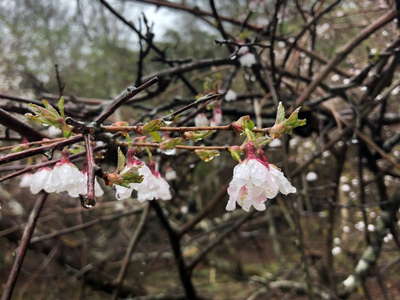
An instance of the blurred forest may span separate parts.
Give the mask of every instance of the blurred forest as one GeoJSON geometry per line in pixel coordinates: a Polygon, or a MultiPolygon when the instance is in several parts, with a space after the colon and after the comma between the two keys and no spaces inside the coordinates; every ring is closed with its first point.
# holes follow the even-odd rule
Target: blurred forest
{"type": "MultiPolygon", "coordinates": [[[[248,299],[400,299],[400,188],[400,77],[398,73],[400,58],[399,0],[34,0],[0,1],[0,273],[2,300],[9,299],[248,299]],[[268,200],[267,211],[226,211],[227,189],[235,162],[226,150],[210,161],[203,161],[191,151],[179,150],[173,155],[167,151],[152,151],[171,187],[173,198],[169,201],[156,200],[143,204],[133,199],[115,200],[115,191],[99,179],[105,193],[90,210],[82,207],[80,201],[65,194],[34,195],[19,186],[22,171],[54,158],[51,154],[30,156],[10,161],[7,156],[28,148],[17,148],[27,141],[62,137],[24,118],[24,114],[32,111],[28,103],[39,104],[43,98],[55,105],[62,95],[65,100],[65,113],[78,122],[90,122],[101,116],[107,106],[131,85],[138,86],[157,75],[158,82],[119,108],[104,124],[123,122],[135,125],[166,116],[207,96],[218,94],[217,104],[205,102],[181,113],[176,126],[194,126],[196,114],[203,113],[211,120],[216,106],[222,109],[222,124],[229,124],[248,114],[259,129],[273,126],[279,101],[289,110],[301,106],[299,117],[306,119],[308,124],[268,144],[265,149],[269,161],[280,167],[297,189],[297,193],[268,200]],[[21,257],[15,251],[29,227],[34,235],[26,241],[27,252],[11,298],[6,293],[13,264],[21,257]],[[246,66],[241,60],[241,48],[255,57],[255,63],[246,66]],[[36,212],[37,224],[31,224],[36,212]]],[[[104,172],[115,170],[117,163],[116,135],[105,133],[97,135],[96,161],[104,172]]],[[[202,140],[201,145],[239,145],[243,136],[229,131],[218,131],[202,140]]],[[[75,143],[73,154],[84,151],[84,143],[75,143]]],[[[81,156],[75,162],[80,166],[85,164],[81,156]]]]}

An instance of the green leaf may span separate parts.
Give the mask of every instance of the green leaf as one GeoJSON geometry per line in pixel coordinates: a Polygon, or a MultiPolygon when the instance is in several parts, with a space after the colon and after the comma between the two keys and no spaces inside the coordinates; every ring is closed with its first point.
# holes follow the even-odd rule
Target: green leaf
{"type": "Polygon", "coordinates": [[[51,107],[52,111],[44,107],[38,105],[32,104],[28,104],[28,106],[32,109],[35,114],[36,115],[28,114],[24,115],[29,119],[38,123],[43,124],[54,126],[58,128],[60,128],[60,117],[55,109],[48,104],[45,100],[44,105],[48,107],[51,107]]]}
{"type": "Polygon", "coordinates": [[[120,174],[122,178],[122,183],[124,184],[137,183],[141,183],[143,180],[143,175],[140,175],[138,172],[138,167],[136,166],[134,166],[120,174]]]}
{"type": "Polygon", "coordinates": [[[256,136],[254,132],[251,130],[247,128],[245,128],[244,133],[245,133],[248,140],[250,141],[254,141],[256,140],[256,136]]]}
{"type": "MultiPolygon", "coordinates": [[[[69,138],[72,134],[72,127],[65,123],[63,123],[61,127],[61,129],[63,133],[63,135],[65,138],[69,138]]],[[[60,124],[59,123],[56,125],[54,125],[52,126],[59,127],[60,124]]]]}
{"type": "Polygon", "coordinates": [[[306,124],[306,119],[298,119],[298,115],[300,108],[300,107],[293,112],[285,122],[285,125],[293,128],[300,126],[302,126],[306,124]]]}
{"type": "Polygon", "coordinates": [[[220,154],[221,153],[217,150],[204,150],[199,149],[195,150],[195,152],[198,156],[199,158],[205,162],[209,162],[213,160],[214,158],[219,156],[220,154]]]}
{"type": "Polygon", "coordinates": [[[155,119],[157,120],[152,120],[144,124],[142,128],[144,134],[145,133],[149,133],[154,131],[158,131],[160,128],[161,127],[165,125],[165,123],[160,119],[155,119]]]}
{"type": "Polygon", "coordinates": [[[179,137],[175,138],[168,139],[164,141],[160,144],[160,149],[163,150],[168,150],[173,149],[178,145],[182,144],[183,143],[183,139],[179,137]]]}
{"type": "Polygon", "coordinates": [[[244,129],[253,130],[255,126],[255,123],[250,119],[246,120],[244,120],[243,125],[243,127],[244,129]]]}
{"type": "Polygon", "coordinates": [[[84,146],[75,144],[74,147],[70,148],[68,148],[68,152],[72,154],[76,154],[83,153],[85,151],[85,147],[84,146]]]}
{"type": "Polygon", "coordinates": [[[279,104],[277,114],[276,121],[274,125],[270,130],[269,133],[272,138],[278,138],[284,134],[287,133],[291,134],[293,129],[297,127],[302,126],[306,124],[306,119],[298,119],[298,115],[300,108],[300,107],[293,111],[289,117],[289,118],[285,119],[284,114],[285,114],[283,106],[280,102],[279,104]]]}
{"type": "Polygon", "coordinates": [[[161,142],[162,139],[160,133],[157,131],[153,131],[149,133],[152,138],[154,142],[161,142]]]}
{"type": "Polygon", "coordinates": [[[285,109],[282,103],[283,102],[279,102],[276,116],[276,120],[275,124],[283,122],[285,119],[285,109]]]}
{"type": "Polygon", "coordinates": [[[239,146],[231,146],[233,147],[229,147],[229,151],[233,159],[239,162],[241,161],[241,156],[242,152],[239,146]]]}
{"type": "Polygon", "coordinates": [[[13,153],[19,152],[25,150],[26,150],[30,147],[29,146],[22,144],[17,146],[16,146],[11,149],[10,152],[13,153]]]}
{"type": "Polygon", "coordinates": [[[209,130],[205,131],[189,131],[184,133],[185,138],[188,139],[195,141],[199,141],[206,138],[207,137],[211,135],[216,131],[213,130],[209,130]]]}
{"type": "Polygon", "coordinates": [[[64,105],[65,101],[63,96],[61,96],[57,104],[57,106],[61,115],[62,118],[65,118],[64,107],[64,105]]]}
{"type": "Polygon", "coordinates": [[[42,100],[42,102],[45,107],[54,117],[54,118],[58,119],[61,118],[61,117],[57,110],[46,100],[42,100]]]}
{"type": "Polygon", "coordinates": [[[121,149],[119,148],[121,147],[118,147],[117,156],[118,154],[117,161],[117,171],[118,173],[122,171],[125,166],[126,160],[126,159],[121,149]]]}

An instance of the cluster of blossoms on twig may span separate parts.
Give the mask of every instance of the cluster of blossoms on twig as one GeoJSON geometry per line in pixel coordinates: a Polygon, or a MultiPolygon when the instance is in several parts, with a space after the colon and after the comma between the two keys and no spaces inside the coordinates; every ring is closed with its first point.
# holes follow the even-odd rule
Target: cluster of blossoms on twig
{"type": "Polygon", "coordinates": [[[168,183],[156,169],[156,164],[152,163],[150,167],[133,155],[133,149],[128,150],[127,164],[121,172],[120,180],[114,180],[115,184],[116,196],[117,200],[122,200],[130,198],[133,190],[137,191],[137,197],[138,201],[143,202],[147,200],[159,199],[164,200],[170,200],[172,197],[168,183]],[[127,183],[122,182],[124,174],[131,173],[133,169],[138,175],[135,180],[139,182],[127,183]]]}
{"type": "MultiPolygon", "coordinates": [[[[63,99],[58,102],[58,110],[46,102],[43,107],[35,105],[31,106],[36,115],[28,115],[29,118],[42,124],[53,126],[60,129],[66,139],[74,134],[81,134],[85,140],[86,158],[86,165],[85,170],[81,171],[69,160],[66,149],[62,152],[64,157],[52,168],[46,167],[39,169],[35,174],[28,173],[23,176],[20,185],[22,187],[29,187],[32,193],[36,194],[42,190],[48,193],[56,193],[67,192],[69,196],[91,199],[91,203],[95,203],[94,198],[102,196],[103,191],[98,182],[96,175],[101,176],[106,185],[112,186],[115,190],[116,199],[121,200],[130,198],[134,192],[138,201],[143,202],[157,199],[170,200],[172,196],[169,184],[161,175],[156,164],[152,159],[152,153],[150,149],[154,147],[163,152],[179,149],[193,150],[203,161],[208,162],[220,155],[219,150],[229,150],[233,158],[239,162],[233,172],[233,177],[227,190],[229,197],[226,210],[234,210],[237,204],[244,210],[248,212],[252,206],[257,210],[265,210],[267,201],[277,196],[279,192],[285,195],[297,192],[295,188],[277,167],[269,163],[263,149],[265,145],[287,133],[291,133],[292,129],[305,124],[305,120],[298,120],[298,108],[286,119],[282,103],[278,107],[276,120],[273,127],[268,129],[257,129],[249,116],[245,116],[230,124],[221,126],[222,120],[222,111],[219,101],[212,106],[212,116],[209,120],[204,113],[199,113],[194,117],[195,127],[168,127],[165,121],[161,119],[152,120],[142,125],[136,126],[129,126],[124,122],[117,123],[112,126],[102,126],[97,129],[65,117],[63,99]],[[113,172],[105,173],[96,165],[92,147],[92,136],[95,141],[97,132],[108,132],[118,132],[125,142],[116,142],[123,146],[128,146],[126,157],[119,147],[117,169],[113,172]],[[245,137],[241,146],[197,146],[193,144],[211,135],[217,130],[230,130],[232,129],[245,137]],[[149,160],[147,164],[135,155],[142,150],[149,155],[149,160]],[[182,132],[182,137],[170,137],[168,131],[182,132]],[[132,139],[128,131],[133,131],[138,136],[132,139]],[[192,145],[184,145],[186,140],[191,140],[192,145]],[[147,139],[153,140],[148,143],[147,139]]],[[[206,101],[210,98],[208,94],[204,100],[199,99],[196,101],[206,101]]]]}
{"type": "MultiPolygon", "coordinates": [[[[32,194],[36,194],[43,190],[48,193],[58,193],[67,192],[69,196],[74,198],[79,197],[79,195],[85,196],[87,193],[87,172],[82,172],[64,155],[60,161],[52,168],[48,167],[44,167],[33,173],[27,173],[23,175],[20,183],[20,187],[29,187],[32,194]]],[[[95,185],[95,193],[96,197],[101,197],[104,193],[96,178],[95,185]]]]}

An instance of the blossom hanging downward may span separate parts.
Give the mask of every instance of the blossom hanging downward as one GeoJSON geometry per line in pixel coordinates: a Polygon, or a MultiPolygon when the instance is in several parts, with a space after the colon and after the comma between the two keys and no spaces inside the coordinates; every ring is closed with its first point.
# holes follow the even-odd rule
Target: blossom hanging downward
{"type": "MultiPolygon", "coordinates": [[[[28,173],[23,175],[20,183],[20,187],[30,187],[31,194],[36,194],[43,190],[48,193],[56,193],[67,192],[72,197],[76,197],[87,194],[87,180],[86,175],[79,170],[65,155],[53,168],[43,167],[33,174],[28,173]]],[[[95,185],[95,191],[96,197],[101,197],[104,193],[96,178],[95,185]]]]}
{"type": "Polygon", "coordinates": [[[165,200],[170,200],[172,197],[170,192],[169,185],[165,179],[161,177],[160,173],[156,170],[153,165],[151,170],[147,165],[128,152],[128,160],[127,165],[122,172],[127,171],[136,166],[138,170],[139,175],[143,176],[142,182],[138,183],[130,183],[128,188],[120,185],[115,184],[116,192],[116,199],[121,200],[126,199],[130,197],[133,190],[137,190],[137,199],[141,202],[148,200],[158,199],[165,200]]]}
{"type": "Polygon", "coordinates": [[[225,209],[229,211],[235,209],[237,202],[245,211],[249,211],[252,205],[257,210],[261,211],[266,209],[265,203],[268,199],[272,199],[280,192],[285,195],[296,192],[296,188],[291,185],[291,184],[280,170],[275,166],[268,163],[265,156],[262,152],[257,154],[253,143],[249,142],[246,146],[246,159],[237,165],[234,169],[233,178],[228,187],[229,200],[225,209]]]}

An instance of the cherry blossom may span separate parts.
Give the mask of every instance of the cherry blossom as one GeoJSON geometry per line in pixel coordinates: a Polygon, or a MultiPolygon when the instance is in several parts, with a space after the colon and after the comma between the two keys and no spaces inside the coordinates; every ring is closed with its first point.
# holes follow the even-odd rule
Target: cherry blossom
{"type": "Polygon", "coordinates": [[[36,194],[45,189],[45,186],[47,183],[51,173],[51,169],[49,167],[40,168],[37,172],[32,175],[30,185],[30,190],[32,194],[36,194]]]}
{"type": "MultiPolygon", "coordinates": [[[[87,172],[83,172],[78,184],[72,187],[67,191],[69,196],[75,198],[79,196],[79,195],[83,195],[83,196],[87,195],[87,180],[88,180],[87,176],[87,172]]],[[[104,195],[104,192],[99,183],[96,177],[95,180],[95,195],[96,197],[100,197],[104,195]]]]}
{"type": "Polygon", "coordinates": [[[238,55],[240,55],[239,60],[240,64],[245,67],[250,67],[255,64],[256,64],[256,58],[254,54],[250,52],[249,48],[247,47],[241,47],[238,52],[238,55]]]}
{"type": "MultiPolygon", "coordinates": [[[[48,167],[41,168],[35,174],[28,173],[23,175],[20,183],[20,187],[30,187],[30,191],[34,194],[36,194],[42,190],[46,191],[48,193],[56,193],[67,192],[70,197],[76,197],[87,194],[87,174],[80,171],[67,157],[63,157],[52,169],[48,167]]],[[[104,193],[96,178],[95,180],[95,193],[96,197],[101,197],[104,193]]]]}
{"type": "Polygon", "coordinates": [[[24,173],[26,174],[22,175],[21,180],[19,186],[24,188],[29,187],[30,187],[31,182],[33,173],[24,173]]]}
{"type": "Polygon", "coordinates": [[[121,200],[129,198],[134,190],[138,191],[137,192],[137,197],[138,201],[143,202],[147,200],[159,199],[164,200],[170,200],[172,197],[170,192],[169,185],[165,179],[161,177],[160,173],[154,169],[155,167],[150,168],[144,163],[133,156],[134,157],[128,157],[128,164],[122,172],[129,169],[133,166],[139,166],[138,173],[143,176],[143,181],[140,183],[133,183],[129,184],[129,187],[125,187],[118,185],[115,186],[116,190],[116,199],[121,200]]]}
{"type": "Polygon", "coordinates": [[[268,199],[272,199],[280,192],[285,195],[296,192],[296,188],[291,185],[291,184],[280,170],[273,165],[268,163],[265,156],[262,152],[256,154],[255,148],[253,143],[249,142],[246,146],[246,150],[247,158],[236,166],[233,173],[233,178],[228,187],[229,200],[225,209],[229,211],[235,209],[237,202],[245,211],[249,211],[252,206],[257,210],[261,211],[266,209],[265,203],[268,199]]]}
{"type": "Polygon", "coordinates": [[[86,184],[84,184],[84,176],[82,172],[71,162],[67,158],[63,157],[61,161],[56,164],[52,171],[51,176],[51,183],[49,187],[49,192],[55,192],[59,193],[65,191],[72,194],[76,191],[82,191],[82,186],[86,184]]]}
{"type": "Polygon", "coordinates": [[[234,93],[234,91],[230,89],[230,90],[227,91],[225,95],[225,100],[229,102],[232,101],[236,100],[237,99],[237,95],[235,91],[234,93]]]}
{"type": "Polygon", "coordinates": [[[160,173],[158,171],[150,170],[151,174],[144,177],[143,183],[137,183],[133,184],[138,193],[137,196],[138,201],[143,202],[147,200],[159,199],[164,200],[170,200],[172,197],[170,192],[169,185],[165,179],[161,177],[160,173]]]}

